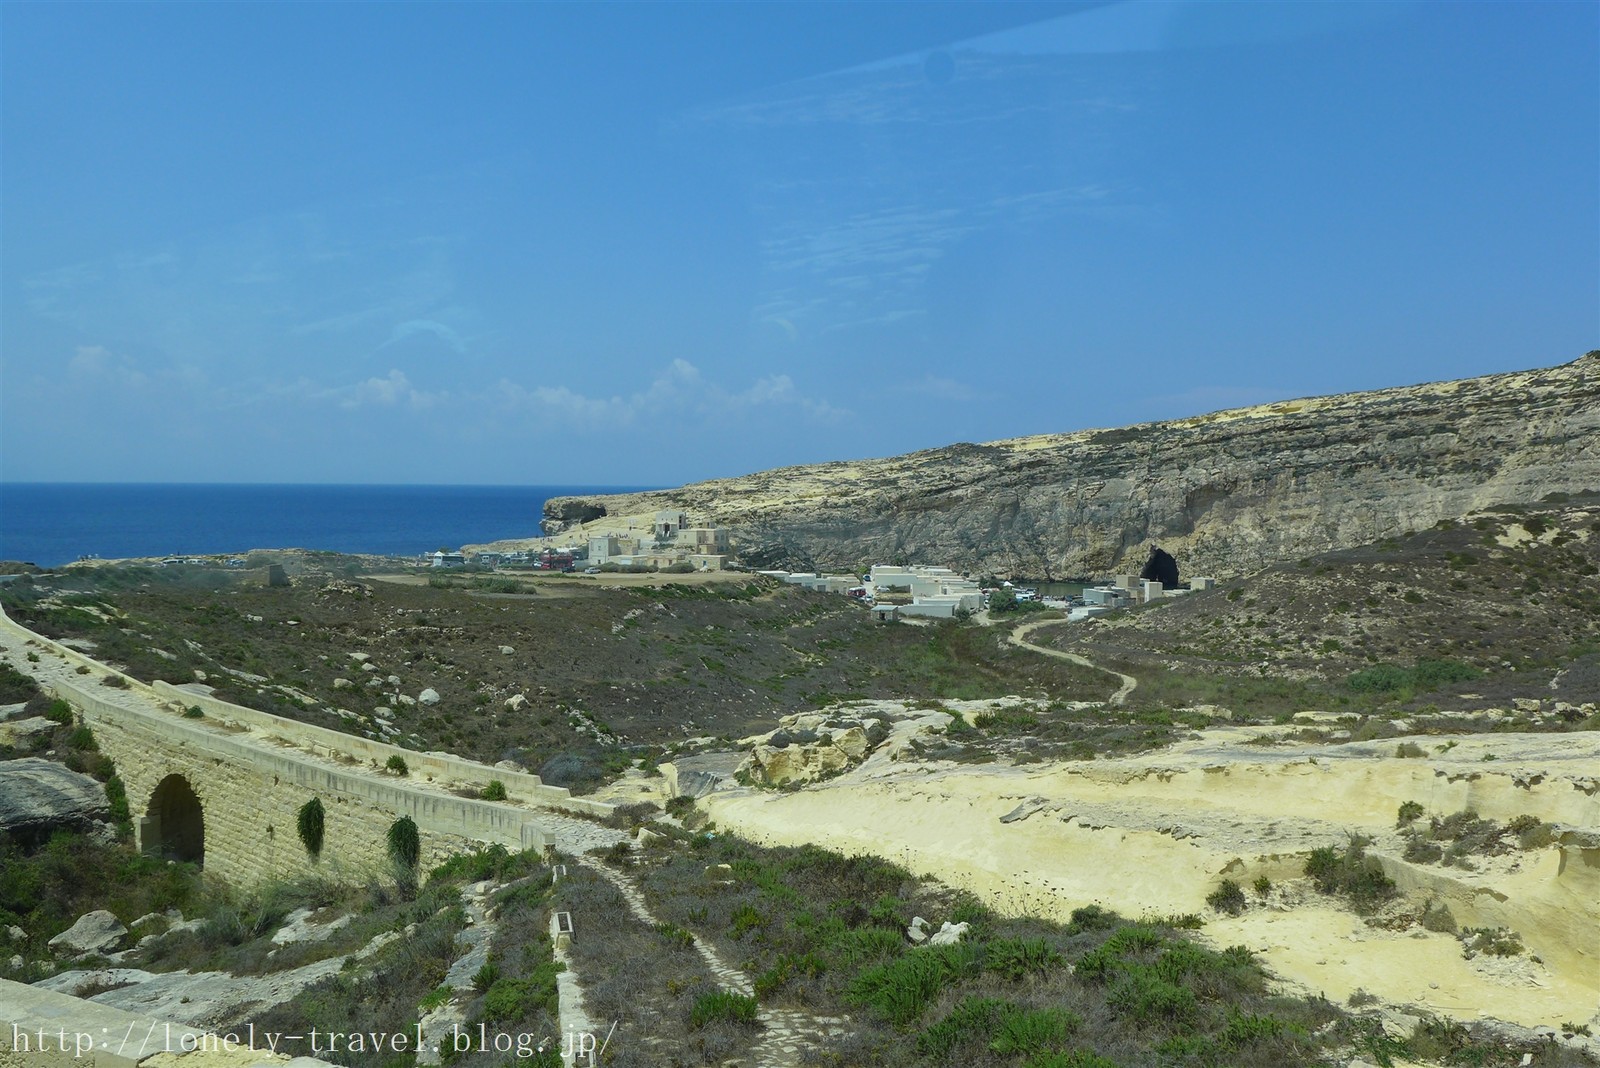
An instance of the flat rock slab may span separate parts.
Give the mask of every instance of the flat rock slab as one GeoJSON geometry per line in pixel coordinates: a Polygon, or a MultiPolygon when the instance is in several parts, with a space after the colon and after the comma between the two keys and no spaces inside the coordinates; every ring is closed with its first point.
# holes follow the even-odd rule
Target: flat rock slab
{"type": "Polygon", "coordinates": [[[0,762],[0,832],[33,835],[59,827],[80,826],[109,817],[109,808],[103,786],[91,777],[75,772],[59,764],[40,758],[23,758],[0,762]]]}
{"type": "Polygon", "coordinates": [[[48,944],[50,948],[59,952],[76,955],[107,952],[115,949],[127,935],[128,929],[110,911],[98,910],[84,915],[77,920],[72,927],[51,939],[48,944]]]}
{"type": "Polygon", "coordinates": [[[18,745],[40,735],[49,734],[57,725],[54,721],[41,717],[30,717],[21,719],[15,719],[0,723],[0,744],[18,745]]]}

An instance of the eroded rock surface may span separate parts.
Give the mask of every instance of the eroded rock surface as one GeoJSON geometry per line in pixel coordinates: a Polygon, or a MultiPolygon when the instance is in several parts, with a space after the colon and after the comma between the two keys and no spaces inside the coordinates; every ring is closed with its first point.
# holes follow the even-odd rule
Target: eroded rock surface
{"type": "Polygon", "coordinates": [[[0,762],[0,832],[30,838],[37,837],[58,828],[82,828],[108,817],[108,802],[100,782],[51,761],[32,757],[0,762]]]}
{"type": "Polygon", "coordinates": [[[837,570],[864,560],[930,560],[971,571],[1046,577],[1112,573],[1138,563],[1155,542],[1182,561],[1186,572],[1234,574],[1311,553],[1363,544],[1498,504],[1536,502],[1552,492],[1576,493],[1600,485],[1600,351],[1559,367],[1418,386],[1282,402],[1165,422],[953,446],[884,459],[793,467],[651,493],[553,499],[546,504],[545,532],[563,531],[584,520],[686,508],[701,522],[732,527],[746,561],[837,570]]]}

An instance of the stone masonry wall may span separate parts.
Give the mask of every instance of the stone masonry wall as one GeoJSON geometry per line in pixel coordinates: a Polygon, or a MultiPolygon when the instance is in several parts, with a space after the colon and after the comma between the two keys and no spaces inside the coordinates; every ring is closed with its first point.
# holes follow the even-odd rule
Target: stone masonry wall
{"type": "Polygon", "coordinates": [[[206,869],[241,886],[317,872],[343,879],[360,879],[387,868],[387,829],[400,815],[410,815],[419,826],[424,869],[476,841],[501,843],[512,849],[546,846],[548,839],[523,809],[434,793],[359,771],[345,772],[242,734],[219,735],[176,719],[170,722],[131,712],[79,687],[57,683],[56,694],[71,703],[94,732],[99,747],[116,763],[137,828],[160,781],[173,774],[182,775],[201,803],[204,821],[206,869]],[[325,811],[325,838],[320,861],[311,861],[296,831],[298,810],[313,796],[321,798],[325,811]]]}
{"type": "MultiPolygon", "coordinates": [[[[25,628],[0,612],[0,628],[86,672],[80,681],[54,680],[46,687],[71,704],[118,769],[137,831],[158,785],[170,775],[181,775],[202,805],[205,869],[242,886],[314,872],[342,879],[360,879],[387,869],[387,831],[397,817],[409,814],[420,830],[423,869],[475,843],[499,843],[513,849],[548,847],[553,840],[528,808],[461,797],[375,769],[366,749],[353,756],[340,741],[366,742],[160,685],[160,691],[25,628]],[[325,809],[325,835],[321,858],[313,863],[300,842],[296,827],[299,808],[315,795],[325,809]],[[180,714],[184,704],[200,704],[216,716],[191,721],[180,714]],[[102,678],[119,676],[123,687],[101,687],[102,678]],[[300,738],[296,727],[316,734],[300,738]]],[[[492,774],[518,780],[514,799],[606,814],[612,806],[573,798],[528,776],[519,776],[443,755],[429,757],[396,749],[429,770],[460,772],[452,781],[487,781],[492,774]]]]}

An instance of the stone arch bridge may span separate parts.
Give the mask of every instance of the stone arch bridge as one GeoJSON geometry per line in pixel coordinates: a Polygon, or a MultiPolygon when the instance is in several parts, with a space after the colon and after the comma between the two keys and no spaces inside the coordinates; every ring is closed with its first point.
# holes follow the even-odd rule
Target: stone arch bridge
{"type": "Polygon", "coordinates": [[[25,628],[0,612],[0,647],[17,668],[33,675],[44,689],[67,701],[94,733],[99,749],[110,757],[125,788],[139,848],[146,853],[194,862],[232,883],[243,886],[310,873],[357,881],[387,870],[387,832],[397,818],[410,815],[420,831],[423,868],[474,843],[501,844],[513,849],[553,847],[561,812],[605,816],[612,808],[542,783],[536,775],[501,769],[443,754],[424,754],[253,710],[161,682],[148,685],[25,628]],[[326,831],[320,857],[311,857],[297,834],[298,810],[314,797],[321,801],[326,831]],[[483,801],[457,794],[486,786],[495,779],[507,789],[506,802],[483,801]],[[402,755],[410,771],[403,777],[384,771],[388,759],[402,755]],[[197,706],[203,716],[184,715],[197,706]]]}

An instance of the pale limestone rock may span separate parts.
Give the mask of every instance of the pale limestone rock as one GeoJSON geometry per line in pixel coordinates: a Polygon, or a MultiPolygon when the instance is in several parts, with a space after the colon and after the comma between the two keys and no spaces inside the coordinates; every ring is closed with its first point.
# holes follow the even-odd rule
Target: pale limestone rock
{"type": "Polygon", "coordinates": [[[48,944],[50,948],[59,952],[76,956],[113,951],[127,934],[127,929],[110,911],[98,910],[84,915],[70,928],[51,939],[48,944]]]}
{"type": "Polygon", "coordinates": [[[519,711],[526,707],[528,703],[527,697],[523,693],[518,693],[505,700],[504,704],[507,709],[514,712],[519,711]]]}
{"type": "Polygon", "coordinates": [[[80,774],[54,762],[34,757],[0,761],[0,832],[29,835],[45,832],[57,827],[83,826],[108,816],[108,803],[102,785],[88,776],[80,774]]]}
{"type": "Polygon", "coordinates": [[[960,941],[968,933],[969,925],[966,921],[955,925],[947,921],[941,927],[939,931],[931,935],[928,940],[928,944],[932,946],[952,945],[960,941]]]}
{"type": "Polygon", "coordinates": [[[584,516],[645,514],[680,507],[707,524],[732,528],[747,562],[793,570],[835,569],[882,556],[894,546],[915,545],[919,556],[966,572],[1033,575],[1110,574],[1142,562],[1152,541],[1174,555],[1187,573],[1231,575],[1321,551],[1358,546],[1500,503],[1534,502],[1555,491],[1575,493],[1600,485],[1600,353],[1559,366],[1450,382],[1288,401],[1139,426],[959,445],[886,459],[792,467],[662,491],[547,500],[544,532],[557,533],[584,516]],[[1383,500],[1383,508],[1352,508],[1350,501],[1383,500]],[[1392,428],[1376,446],[1372,427],[1392,428]]]}
{"type": "Polygon", "coordinates": [[[440,703],[441,697],[437,691],[431,688],[426,688],[418,694],[416,701],[417,703],[428,706],[436,705],[440,703]]]}

